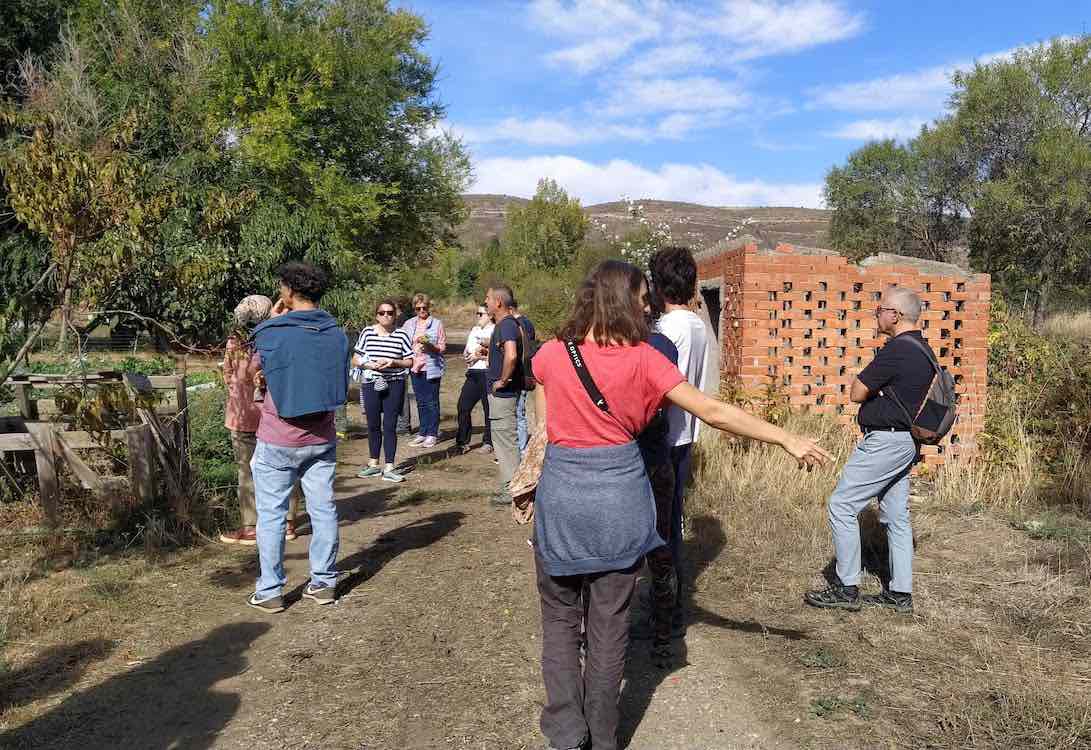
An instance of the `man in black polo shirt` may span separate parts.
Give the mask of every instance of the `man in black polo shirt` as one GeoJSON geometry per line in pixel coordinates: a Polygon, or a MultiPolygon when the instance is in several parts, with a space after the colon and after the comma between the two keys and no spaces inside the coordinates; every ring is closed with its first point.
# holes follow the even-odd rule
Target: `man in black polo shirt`
{"type": "Polygon", "coordinates": [[[804,598],[811,606],[858,611],[862,605],[885,606],[906,614],[912,612],[912,574],[913,538],[909,512],[909,473],[920,451],[910,432],[912,421],[920,411],[935,373],[918,325],[922,305],[918,296],[910,290],[896,286],[885,293],[876,311],[879,331],[891,338],[851,384],[850,399],[861,404],[857,418],[864,436],[846,464],[838,484],[828,502],[828,515],[836,553],[836,572],[840,582],[826,589],[808,592],[804,598]],[[857,517],[874,496],[878,498],[881,523],[885,526],[889,545],[890,583],[880,595],[859,595],[861,572],[861,543],[857,517]]]}
{"type": "Polygon", "coordinates": [[[489,345],[489,355],[486,379],[488,389],[490,430],[500,471],[500,486],[498,494],[490,501],[495,505],[510,506],[512,499],[507,488],[520,462],[517,426],[517,411],[518,397],[523,390],[522,343],[521,328],[513,314],[514,294],[509,286],[493,286],[486,293],[486,306],[495,325],[489,345]]]}

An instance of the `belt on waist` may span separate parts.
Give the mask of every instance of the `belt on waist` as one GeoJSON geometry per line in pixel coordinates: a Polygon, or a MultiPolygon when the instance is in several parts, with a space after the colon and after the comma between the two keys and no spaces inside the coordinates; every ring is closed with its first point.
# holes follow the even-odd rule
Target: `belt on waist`
{"type": "Polygon", "coordinates": [[[866,435],[873,432],[889,432],[893,433],[900,432],[910,432],[910,430],[894,427],[867,427],[861,426],[861,430],[862,434],[866,435]]]}

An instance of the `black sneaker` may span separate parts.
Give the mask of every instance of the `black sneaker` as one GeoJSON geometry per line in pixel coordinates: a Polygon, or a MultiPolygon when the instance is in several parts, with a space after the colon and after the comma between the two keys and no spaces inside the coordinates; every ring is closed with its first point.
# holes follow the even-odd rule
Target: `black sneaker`
{"type": "Polygon", "coordinates": [[[283,612],[285,609],[282,596],[278,596],[263,600],[256,600],[256,594],[251,594],[247,601],[248,605],[254,608],[270,614],[283,612]]]}
{"type": "Polygon", "coordinates": [[[673,660],[673,651],[670,639],[664,640],[656,637],[653,641],[650,653],[652,664],[659,669],[666,669],[670,667],[673,660]]]}
{"type": "Polygon", "coordinates": [[[837,584],[823,590],[808,591],[804,596],[804,600],[808,605],[821,608],[831,608],[858,612],[861,608],[861,599],[859,595],[858,587],[837,584]]]}
{"type": "Polygon", "coordinates": [[[913,605],[912,594],[895,592],[885,590],[879,594],[871,594],[860,597],[861,602],[863,606],[870,606],[881,607],[895,610],[899,614],[913,614],[913,605]]]}

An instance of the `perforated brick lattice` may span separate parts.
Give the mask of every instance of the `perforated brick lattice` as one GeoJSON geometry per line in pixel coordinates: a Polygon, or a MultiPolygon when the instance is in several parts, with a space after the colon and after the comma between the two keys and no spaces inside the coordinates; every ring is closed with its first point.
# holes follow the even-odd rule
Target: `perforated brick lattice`
{"type": "Polygon", "coordinates": [[[699,283],[706,297],[718,287],[722,315],[717,326],[721,348],[721,389],[734,385],[757,390],[774,382],[787,393],[792,406],[835,416],[846,425],[854,423],[857,407],[849,399],[850,383],[885,341],[875,330],[875,309],[884,290],[894,285],[909,287],[919,294],[925,306],[920,327],[941,362],[955,378],[960,395],[959,416],[951,435],[939,446],[924,448],[927,464],[942,464],[948,456],[973,454],[977,434],[982,430],[986,406],[987,333],[991,286],[988,274],[967,274],[955,266],[884,254],[854,266],[836,252],[779,246],[774,250],[759,250],[755,243],[729,249],[714,250],[698,255],[699,283]]]}

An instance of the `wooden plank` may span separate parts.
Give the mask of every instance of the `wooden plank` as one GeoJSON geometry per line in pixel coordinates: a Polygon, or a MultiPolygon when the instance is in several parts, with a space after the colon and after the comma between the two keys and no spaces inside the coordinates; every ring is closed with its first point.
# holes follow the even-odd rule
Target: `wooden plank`
{"type": "Polygon", "coordinates": [[[156,466],[155,445],[151,426],[144,424],[128,427],[125,432],[128,446],[129,479],[133,494],[142,505],[151,505],[156,500],[156,466]]]}
{"type": "Polygon", "coordinates": [[[178,463],[179,473],[178,478],[183,487],[188,487],[190,482],[189,439],[188,403],[187,386],[187,379],[184,375],[179,377],[176,387],[176,398],[175,445],[178,452],[178,463]]]}
{"type": "MultiPolygon", "coordinates": [[[[54,402],[47,400],[43,400],[38,402],[39,420],[43,421],[60,413],[54,402]]],[[[175,408],[168,403],[156,404],[155,412],[159,415],[166,417],[172,417],[176,412],[175,408]]]]}
{"type": "Polygon", "coordinates": [[[78,455],[65,438],[64,433],[54,432],[54,438],[61,454],[80,483],[83,487],[99,496],[103,495],[104,486],[100,478],[78,455]]]}
{"type": "Polygon", "coordinates": [[[11,433],[7,434],[0,434],[0,452],[21,451],[35,449],[36,444],[30,434],[26,433],[11,433]]]}
{"type": "Polygon", "coordinates": [[[38,419],[37,399],[31,397],[32,387],[27,384],[18,384],[14,386],[16,401],[21,417],[26,420],[33,421],[38,419]]]}
{"type": "Polygon", "coordinates": [[[47,525],[52,528],[58,526],[58,508],[60,500],[60,489],[57,472],[57,454],[54,436],[55,430],[53,425],[41,423],[28,423],[27,428],[34,444],[36,466],[38,475],[41,501],[47,525]]]}
{"type": "Polygon", "coordinates": [[[154,413],[146,409],[138,409],[137,411],[142,421],[151,428],[159,463],[164,472],[164,479],[177,517],[181,519],[188,518],[188,497],[178,478],[178,470],[175,461],[175,450],[171,439],[154,413]]]}
{"type": "MultiPolygon", "coordinates": [[[[4,452],[28,450],[35,450],[34,440],[30,434],[24,433],[14,433],[0,434],[0,452],[4,452]]],[[[69,446],[78,450],[82,449],[101,448],[101,444],[90,433],[78,431],[62,432],[69,446]]],[[[110,433],[112,438],[116,440],[123,440],[127,437],[125,430],[115,430],[110,433]]],[[[38,423],[40,424],[56,426],[51,423],[38,423]]]]}

